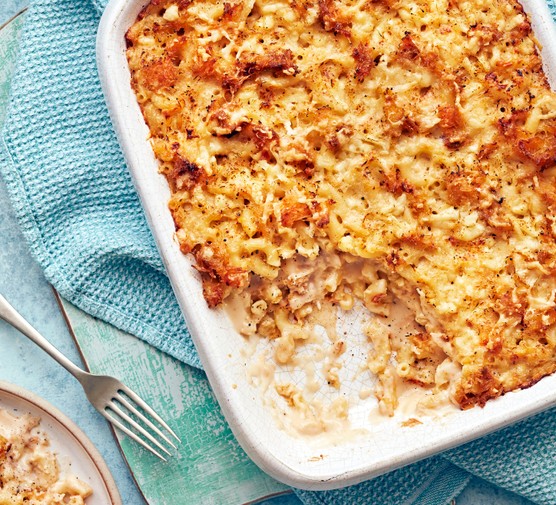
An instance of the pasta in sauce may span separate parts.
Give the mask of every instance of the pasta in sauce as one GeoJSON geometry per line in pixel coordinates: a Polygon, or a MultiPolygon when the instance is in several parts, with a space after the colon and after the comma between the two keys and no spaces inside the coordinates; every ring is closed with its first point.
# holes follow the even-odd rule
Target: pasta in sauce
{"type": "Polygon", "coordinates": [[[242,332],[276,340],[275,362],[287,364],[312,333],[312,317],[326,305],[349,311],[359,300],[375,318],[369,324],[369,368],[380,379],[376,394],[385,413],[392,415],[397,403],[394,379],[449,393],[452,401],[465,410],[515,389],[526,387],[556,370],[556,95],[550,90],[527,15],[516,0],[273,0],[151,0],[125,36],[133,87],[151,134],[152,147],[171,188],[170,207],[182,252],[194,256],[209,307],[240,295],[246,307],[242,332]],[[389,316],[394,299],[402,302],[413,314],[419,330],[398,336],[377,330],[375,322],[389,316]]]}

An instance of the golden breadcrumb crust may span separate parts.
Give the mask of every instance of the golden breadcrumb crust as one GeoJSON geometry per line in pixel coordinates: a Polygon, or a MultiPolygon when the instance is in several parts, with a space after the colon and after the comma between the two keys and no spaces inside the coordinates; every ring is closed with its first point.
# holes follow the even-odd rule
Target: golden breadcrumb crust
{"type": "Polygon", "coordinates": [[[152,135],[151,143],[173,193],[169,204],[183,253],[192,253],[203,279],[205,298],[210,306],[217,306],[231,293],[248,289],[256,332],[280,340],[277,361],[286,362],[306,335],[305,322],[316,301],[329,300],[348,310],[355,296],[377,315],[386,316],[394,296],[408,304],[423,331],[375,347],[371,367],[386,383],[393,371],[387,360],[397,356],[399,377],[426,386],[440,386],[438,366],[447,359],[460,371],[452,377],[452,398],[463,408],[479,405],[508,391],[528,386],[556,370],[556,95],[550,90],[527,15],[516,0],[254,0],[151,0],[127,34],[127,53],[135,92],[152,135]]]}

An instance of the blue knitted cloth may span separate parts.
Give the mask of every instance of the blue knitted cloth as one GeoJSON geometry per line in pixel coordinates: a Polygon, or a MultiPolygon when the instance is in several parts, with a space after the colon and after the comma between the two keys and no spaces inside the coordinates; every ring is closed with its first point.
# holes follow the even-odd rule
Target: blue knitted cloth
{"type": "MultiPolygon", "coordinates": [[[[19,68],[16,74],[0,154],[0,165],[24,233],[47,278],[65,298],[89,313],[139,337],[188,364],[199,367],[200,363],[189,336],[134,190],[110,122],[97,75],[95,59],[95,35],[105,0],[33,0],[23,34],[19,68]]],[[[298,496],[308,504],[443,505],[459,493],[473,474],[526,497],[539,504],[556,505],[556,417],[549,411],[467,445],[350,488],[327,492],[298,492],[298,496]]],[[[556,19],[556,0],[548,0],[556,19]]]]}

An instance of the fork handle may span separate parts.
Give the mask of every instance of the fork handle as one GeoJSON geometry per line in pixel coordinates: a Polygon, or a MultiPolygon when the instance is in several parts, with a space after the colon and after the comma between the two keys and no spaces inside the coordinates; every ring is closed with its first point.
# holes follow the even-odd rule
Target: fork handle
{"type": "Polygon", "coordinates": [[[80,381],[87,373],[77,366],[64,355],[25,320],[9,303],[0,293],[0,318],[7,322],[35,343],[40,347],[80,381]]]}

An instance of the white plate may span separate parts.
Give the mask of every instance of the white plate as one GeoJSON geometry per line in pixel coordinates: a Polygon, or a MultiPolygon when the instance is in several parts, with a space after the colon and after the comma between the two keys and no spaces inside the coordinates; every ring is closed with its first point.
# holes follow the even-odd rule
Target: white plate
{"type": "MultiPolygon", "coordinates": [[[[405,429],[397,418],[389,419],[377,425],[370,425],[368,404],[363,403],[350,409],[350,418],[354,426],[371,428],[367,434],[358,438],[343,437],[331,446],[315,446],[310,437],[294,437],[279,428],[271,411],[262,404],[259,392],[250,385],[245,374],[247,363],[239,351],[245,342],[222,311],[209,310],[204,300],[198,276],[192,267],[190,259],[182,255],[174,238],[174,224],[166,205],[170,195],[166,180],[158,174],[157,163],[147,139],[149,132],[130,86],[130,75],[125,54],[124,35],[147,0],[111,0],[102,18],[97,38],[97,57],[101,81],[111,116],[130,171],[177,297],[210,382],[233,432],[250,457],[266,472],[289,485],[306,489],[332,489],[356,483],[471,440],[556,404],[556,376],[547,377],[527,390],[510,393],[479,408],[457,412],[405,429]]],[[[553,87],[556,83],[556,31],[546,4],[538,0],[523,0],[524,9],[532,15],[534,32],[542,44],[545,69],[553,87]]]]}
{"type": "Polygon", "coordinates": [[[71,472],[90,485],[93,490],[92,496],[86,500],[87,505],[122,505],[116,485],[103,459],[86,435],[68,418],[57,409],[41,398],[26,390],[14,385],[0,381],[0,407],[18,416],[25,414],[30,414],[41,419],[40,428],[49,438],[51,447],[61,465],[62,472],[67,464],[71,463],[71,472]]]}

